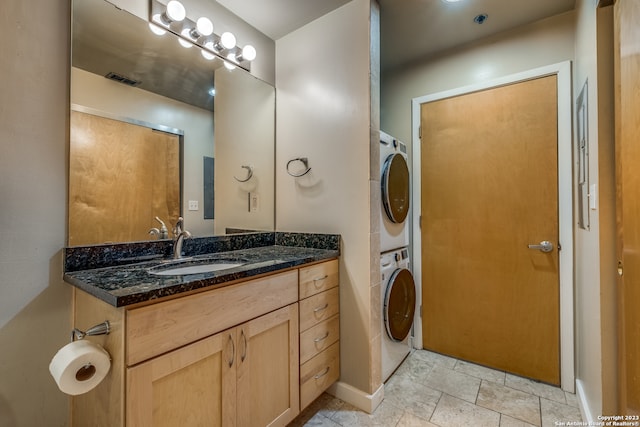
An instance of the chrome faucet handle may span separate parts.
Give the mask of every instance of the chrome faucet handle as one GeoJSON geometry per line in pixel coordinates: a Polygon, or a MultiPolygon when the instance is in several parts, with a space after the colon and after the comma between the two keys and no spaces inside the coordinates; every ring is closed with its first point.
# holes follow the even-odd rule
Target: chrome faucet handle
{"type": "Polygon", "coordinates": [[[158,238],[160,239],[164,239],[168,238],[168,230],[164,222],[157,216],[155,216],[155,220],[159,222],[161,226],[159,230],[158,231],[158,238]]]}
{"type": "Polygon", "coordinates": [[[184,224],[184,219],[183,217],[179,217],[174,228],[173,229],[174,239],[177,239],[181,233],[182,233],[184,224]]]}

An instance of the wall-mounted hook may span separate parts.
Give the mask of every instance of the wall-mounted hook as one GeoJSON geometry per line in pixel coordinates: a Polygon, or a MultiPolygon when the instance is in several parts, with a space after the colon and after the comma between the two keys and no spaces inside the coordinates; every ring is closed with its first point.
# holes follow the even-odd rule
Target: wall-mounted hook
{"type": "Polygon", "coordinates": [[[297,177],[301,177],[307,174],[311,171],[311,167],[309,167],[308,162],[308,158],[304,157],[305,158],[295,158],[288,161],[286,167],[287,172],[290,176],[297,177]],[[289,169],[291,163],[297,161],[301,162],[304,165],[305,169],[303,172],[296,174],[292,173],[289,169]]]}
{"type": "Polygon", "coordinates": [[[253,170],[252,166],[248,165],[242,165],[241,167],[247,170],[247,174],[246,178],[242,179],[235,176],[234,177],[237,181],[243,183],[243,182],[247,182],[253,175],[253,170]]]}

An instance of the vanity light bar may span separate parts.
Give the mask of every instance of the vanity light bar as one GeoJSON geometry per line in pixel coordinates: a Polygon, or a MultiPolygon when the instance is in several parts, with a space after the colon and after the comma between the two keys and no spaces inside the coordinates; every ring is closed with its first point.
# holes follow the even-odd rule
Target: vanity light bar
{"type": "Polygon", "coordinates": [[[201,48],[202,57],[212,61],[216,57],[224,61],[225,66],[230,69],[238,66],[250,72],[250,63],[257,57],[256,49],[250,45],[242,47],[236,45],[236,38],[231,32],[225,32],[220,35],[215,34],[213,30],[213,23],[207,17],[201,17],[195,22],[186,17],[186,11],[181,3],[176,0],[171,0],[165,5],[157,0],[150,0],[150,11],[149,26],[152,32],[158,35],[163,35],[167,30],[177,36],[181,45],[185,47],[197,46],[201,48]]]}

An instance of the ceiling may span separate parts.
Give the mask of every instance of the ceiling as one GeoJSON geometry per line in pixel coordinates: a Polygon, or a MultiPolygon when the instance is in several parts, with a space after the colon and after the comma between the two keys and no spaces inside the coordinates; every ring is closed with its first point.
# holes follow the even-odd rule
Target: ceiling
{"type": "MultiPolygon", "coordinates": [[[[574,9],[575,0],[465,0],[455,3],[448,3],[443,0],[379,0],[381,9],[381,65],[383,69],[394,68],[479,39],[574,9]],[[485,14],[489,17],[480,25],[473,21],[478,14],[485,14]]],[[[349,2],[348,0],[216,0],[221,4],[241,17],[250,24],[271,38],[276,40],[296,29],[349,2]]]]}

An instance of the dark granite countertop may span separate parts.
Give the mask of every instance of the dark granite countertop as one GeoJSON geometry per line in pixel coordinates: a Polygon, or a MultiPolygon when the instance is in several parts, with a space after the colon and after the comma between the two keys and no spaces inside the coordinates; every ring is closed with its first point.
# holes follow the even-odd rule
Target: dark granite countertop
{"type": "Polygon", "coordinates": [[[172,240],[108,244],[71,247],[65,248],[64,280],[69,283],[116,307],[121,307],[200,289],[220,287],[230,282],[267,273],[272,273],[310,263],[336,258],[340,256],[340,236],[335,234],[271,232],[253,232],[241,234],[194,238],[186,240],[183,247],[185,258],[179,261],[179,267],[206,264],[211,264],[213,257],[215,262],[240,263],[240,266],[213,272],[177,275],[153,275],[149,270],[164,270],[178,265],[171,258],[172,240]]]}
{"type": "Polygon", "coordinates": [[[66,272],[63,277],[65,281],[116,307],[124,306],[205,288],[215,288],[231,281],[248,278],[265,273],[271,273],[309,263],[331,259],[339,256],[339,250],[275,245],[193,256],[182,260],[180,267],[202,263],[212,257],[221,262],[242,262],[241,266],[214,272],[180,275],[159,276],[150,273],[149,268],[164,269],[170,267],[170,260],[157,260],[139,263],[66,272]]]}

